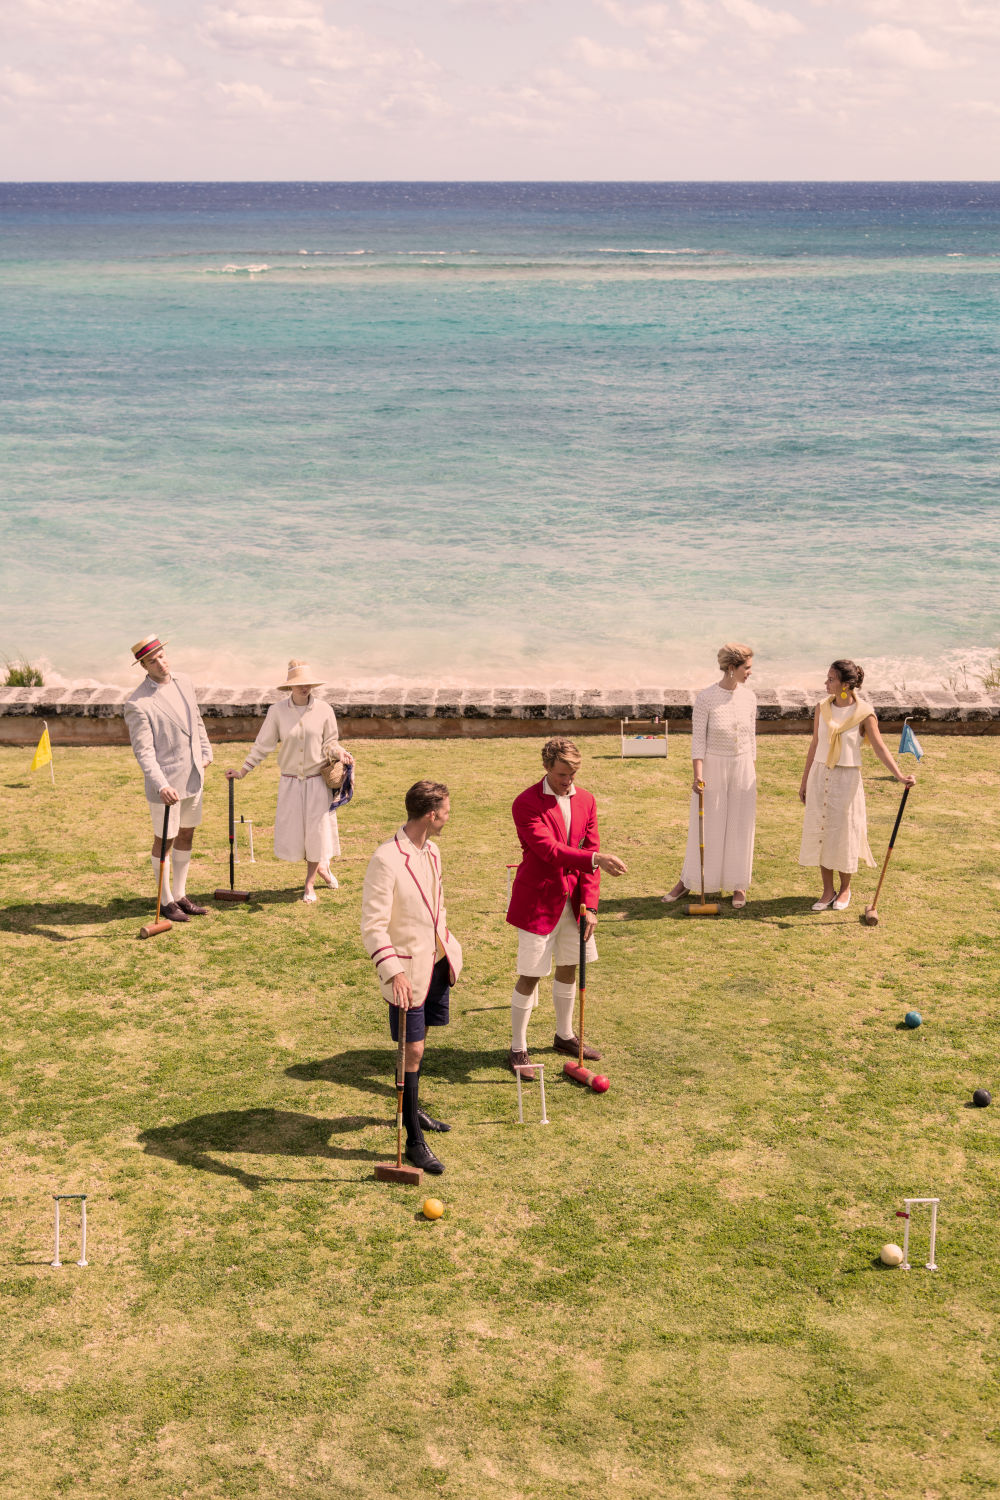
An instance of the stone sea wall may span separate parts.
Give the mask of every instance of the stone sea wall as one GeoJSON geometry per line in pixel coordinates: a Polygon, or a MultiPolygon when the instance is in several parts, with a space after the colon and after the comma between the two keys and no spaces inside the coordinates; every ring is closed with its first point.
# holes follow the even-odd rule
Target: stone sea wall
{"type": "MultiPolygon", "coordinates": [[[[388,689],[324,688],[319,691],[336,709],[342,738],[389,738],[537,736],[563,732],[574,736],[618,734],[621,719],[664,718],[672,731],[689,731],[694,691],[656,687],[616,690],[508,687],[460,689],[420,684],[388,689]]],[[[66,689],[46,688],[0,688],[0,745],[34,745],[46,719],[53,744],[90,746],[128,743],[123,711],[127,690],[107,687],[66,689]]],[[[923,692],[874,691],[868,694],[886,731],[898,731],[907,716],[918,734],[1000,735],[1000,695],[943,690],[923,692]]],[[[208,687],[196,690],[211,741],[245,741],[254,737],[269,706],[279,695],[274,689],[208,687]]],[[[810,732],[814,699],[799,689],[758,690],[759,733],[801,734],[810,732]]]]}

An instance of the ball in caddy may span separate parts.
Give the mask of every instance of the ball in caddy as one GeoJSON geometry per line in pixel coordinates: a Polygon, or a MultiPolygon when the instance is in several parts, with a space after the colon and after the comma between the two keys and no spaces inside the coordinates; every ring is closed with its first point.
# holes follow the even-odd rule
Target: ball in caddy
{"type": "Polygon", "coordinates": [[[973,1092],[972,1101],[976,1107],[988,1107],[991,1103],[991,1094],[987,1089],[978,1088],[973,1092]]]}
{"type": "Polygon", "coordinates": [[[922,1023],[922,1017],[919,1012],[915,1010],[908,1011],[904,1018],[904,1023],[907,1028],[912,1029],[919,1027],[922,1023]]]}
{"type": "Polygon", "coordinates": [[[595,1075],[591,1084],[592,1091],[600,1093],[606,1092],[610,1086],[610,1081],[608,1077],[604,1075],[595,1075]]]}
{"type": "Polygon", "coordinates": [[[422,1205],[422,1212],[425,1218],[429,1220],[435,1220],[440,1218],[444,1212],[444,1205],[442,1201],[436,1198],[427,1198],[422,1205]]]}
{"type": "Polygon", "coordinates": [[[882,1248],[880,1252],[880,1259],[886,1265],[892,1267],[896,1267],[902,1264],[903,1258],[903,1252],[900,1246],[890,1243],[886,1243],[882,1248]]]}

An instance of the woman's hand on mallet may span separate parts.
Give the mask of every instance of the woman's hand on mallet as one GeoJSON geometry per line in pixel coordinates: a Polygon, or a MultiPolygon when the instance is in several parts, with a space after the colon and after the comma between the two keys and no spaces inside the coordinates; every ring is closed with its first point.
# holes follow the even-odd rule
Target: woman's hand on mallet
{"type": "Polygon", "coordinates": [[[896,780],[908,788],[913,788],[916,784],[916,777],[912,773],[904,776],[901,772],[897,772],[896,780]]]}
{"type": "Polygon", "coordinates": [[[627,873],[627,867],[621,859],[615,855],[599,852],[594,855],[595,864],[598,868],[613,876],[620,876],[627,873]]]}
{"type": "Polygon", "coordinates": [[[393,998],[391,1002],[403,1010],[408,1010],[414,1006],[414,998],[411,983],[405,974],[399,973],[393,976],[392,983],[393,998]]]}

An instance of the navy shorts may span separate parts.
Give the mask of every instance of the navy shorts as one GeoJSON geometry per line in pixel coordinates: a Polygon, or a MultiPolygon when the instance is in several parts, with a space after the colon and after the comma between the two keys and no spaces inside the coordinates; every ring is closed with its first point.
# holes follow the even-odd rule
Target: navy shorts
{"type": "MultiPolygon", "coordinates": [[[[447,957],[442,957],[435,964],[427,997],[423,1005],[407,1011],[406,1037],[408,1042],[424,1040],[427,1026],[443,1026],[449,1024],[450,980],[450,969],[447,957]]],[[[389,1004],[390,1033],[394,1042],[398,1042],[400,1007],[389,1004]]]]}

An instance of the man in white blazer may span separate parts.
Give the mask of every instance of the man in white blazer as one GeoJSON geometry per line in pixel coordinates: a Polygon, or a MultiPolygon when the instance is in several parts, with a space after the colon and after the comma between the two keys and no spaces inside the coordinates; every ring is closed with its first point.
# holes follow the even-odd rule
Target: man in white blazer
{"type": "Polygon", "coordinates": [[[165,866],[161,900],[161,914],[173,922],[187,922],[190,916],[206,914],[207,908],[195,904],[186,896],[186,881],[192,854],[194,830],[201,823],[204,770],[214,759],[190,679],[172,674],[164,652],[164,643],[150,635],[131,648],[136,661],[145,668],[146,678],[126,701],[124,712],[134,754],[144,775],[145,793],[153,826],[152,867],[158,880],[165,805],[169,808],[166,849],[172,853],[170,876],[165,866]]]}
{"type": "Polygon", "coordinates": [[[462,947],[448,929],[443,892],[440,850],[430,835],[440,833],[451,813],[448,787],[425,779],[414,784],[405,795],[407,822],[375,851],[368,865],[363,888],[361,929],[364,945],[375,966],[384,999],[389,1003],[390,1034],[398,1044],[400,1011],[406,1011],[403,1114],[406,1127],[406,1157],[412,1164],[439,1175],[445,1167],[427,1145],[422,1130],[445,1131],[451,1127],[431,1118],[419,1105],[419,1075],[427,1026],[448,1025],[450,988],[458,980],[462,965],[462,947]]]}

